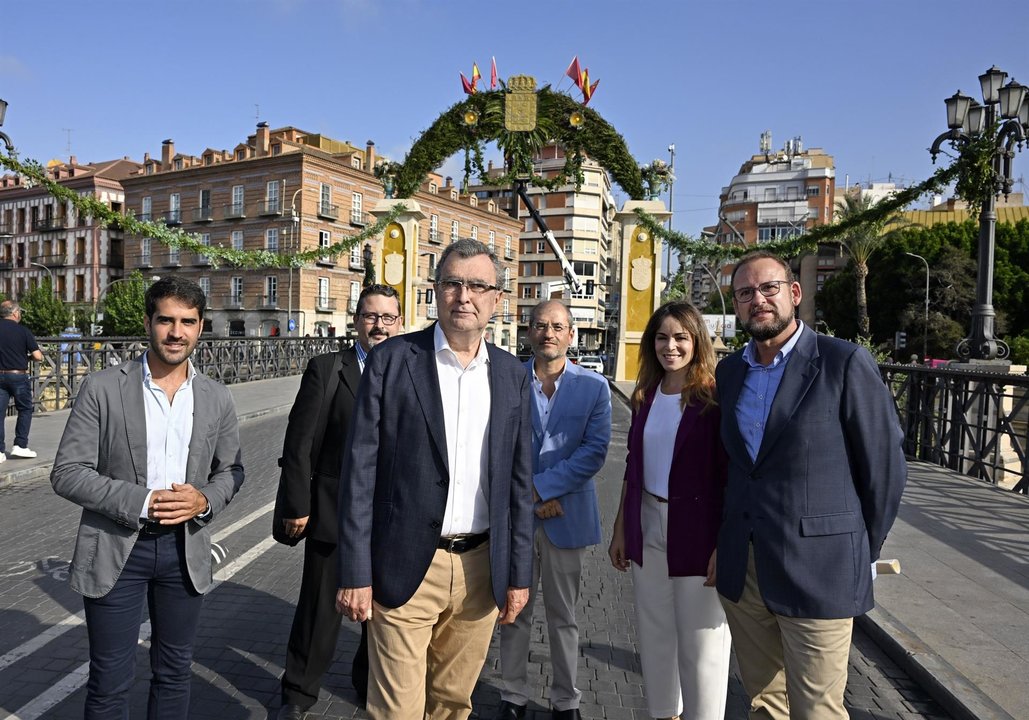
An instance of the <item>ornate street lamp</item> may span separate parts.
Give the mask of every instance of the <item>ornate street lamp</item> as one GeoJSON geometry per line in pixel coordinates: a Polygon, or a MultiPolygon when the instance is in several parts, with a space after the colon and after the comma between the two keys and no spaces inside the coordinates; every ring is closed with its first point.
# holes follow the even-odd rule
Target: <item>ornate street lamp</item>
{"type": "Polygon", "coordinates": [[[976,303],[972,312],[970,334],[957,345],[957,353],[961,358],[982,361],[1003,360],[1009,356],[1009,347],[994,337],[995,312],[992,303],[996,213],[996,196],[1000,193],[1009,194],[1015,182],[1012,170],[1015,144],[1020,150],[1029,133],[1029,94],[1026,87],[1012,80],[1006,84],[1007,74],[995,66],[979,77],[983,100],[982,105],[959,92],[945,100],[949,130],[937,137],[929,151],[934,162],[945,141],[959,150],[989,133],[994,137],[991,157],[992,181],[983,191],[978,242],[978,260],[976,284],[976,303]]]}
{"type": "MultiPolygon", "coordinates": [[[[5,133],[0,132],[0,139],[3,143],[7,153],[10,157],[15,158],[17,157],[17,153],[13,144],[9,138],[5,133]]],[[[0,126],[4,125],[3,124],[8,103],[0,98],[0,126]]]]}
{"type": "Polygon", "coordinates": [[[375,273],[373,263],[373,252],[370,243],[365,243],[362,255],[364,266],[364,274],[363,287],[367,287],[375,283],[375,273]]]}

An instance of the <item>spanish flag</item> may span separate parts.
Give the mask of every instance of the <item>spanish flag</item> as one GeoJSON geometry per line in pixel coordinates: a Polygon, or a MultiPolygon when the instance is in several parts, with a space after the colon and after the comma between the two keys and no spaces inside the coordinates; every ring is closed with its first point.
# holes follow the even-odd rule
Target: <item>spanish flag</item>
{"type": "Polygon", "coordinates": [[[591,86],[589,79],[588,68],[582,72],[582,85],[580,86],[584,96],[582,104],[585,106],[589,103],[596,89],[599,84],[599,80],[595,81],[591,86]]]}
{"type": "Polygon", "coordinates": [[[477,83],[481,78],[481,74],[475,62],[473,62],[473,67],[472,71],[471,84],[473,91],[476,87],[477,83]]]}

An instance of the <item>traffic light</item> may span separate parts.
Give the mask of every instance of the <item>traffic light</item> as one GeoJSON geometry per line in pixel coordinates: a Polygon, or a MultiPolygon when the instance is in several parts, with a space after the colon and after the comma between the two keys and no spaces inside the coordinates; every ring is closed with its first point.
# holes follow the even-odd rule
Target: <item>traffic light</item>
{"type": "Polygon", "coordinates": [[[585,286],[586,288],[585,292],[587,296],[593,296],[595,289],[595,281],[592,279],[588,279],[585,286]]]}
{"type": "Polygon", "coordinates": [[[899,350],[907,348],[907,336],[906,332],[902,331],[896,331],[895,334],[895,349],[899,350]]]}

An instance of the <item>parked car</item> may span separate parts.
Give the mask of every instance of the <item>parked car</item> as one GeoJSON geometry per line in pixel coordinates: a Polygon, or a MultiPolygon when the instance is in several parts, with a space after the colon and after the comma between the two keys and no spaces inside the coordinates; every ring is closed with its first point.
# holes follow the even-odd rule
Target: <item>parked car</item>
{"type": "Polygon", "coordinates": [[[580,356],[578,359],[578,364],[584,368],[600,373],[604,373],[604,367],[603,362],[599,356],[580,356]]]}

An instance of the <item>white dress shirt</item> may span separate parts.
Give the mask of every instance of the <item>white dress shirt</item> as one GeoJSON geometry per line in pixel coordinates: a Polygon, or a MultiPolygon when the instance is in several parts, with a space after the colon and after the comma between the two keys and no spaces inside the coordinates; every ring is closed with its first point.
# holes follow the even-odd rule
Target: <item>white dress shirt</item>
{"type": "Polygon", "coordinates": [[[532,365],[532,379],[533,395],[538,413],[541,421],[541,428],[545,431],[548,424],[550,411],[557,396],[565,370],[569,361],[566,359],[566,364],[554,382],[554,393],[548,398],[543,389],[543,382],[538,377],[535,371],[535,364],[532,365]]]}
{"type": "Polygon", "coordinates": [[[147,485],[149,491],[140,514],[141,519],[147,519],[150,500],[153,491],[170,489],[172,483],[182,484],[186,483],[186,467],[193,427],[194,398],[192,381],[197,371],[188,360],[187,377],[170,402],[164,391],[153,380],[148,361],[148,350],[143,357],[143,389],[147,445],[147,485]]]}
{"type": "Polygon", "coordinates": [[[488,479],[488,437],[491,400],[489,377],[489,363],[485,340],[480,340],[478,353],[467,367],[463,367],[438,323],[434,332],[435,358],[445,422],[450,484],[441,535],[447,537],[468,533],[480,533],[489,530],[488,479]]]}

